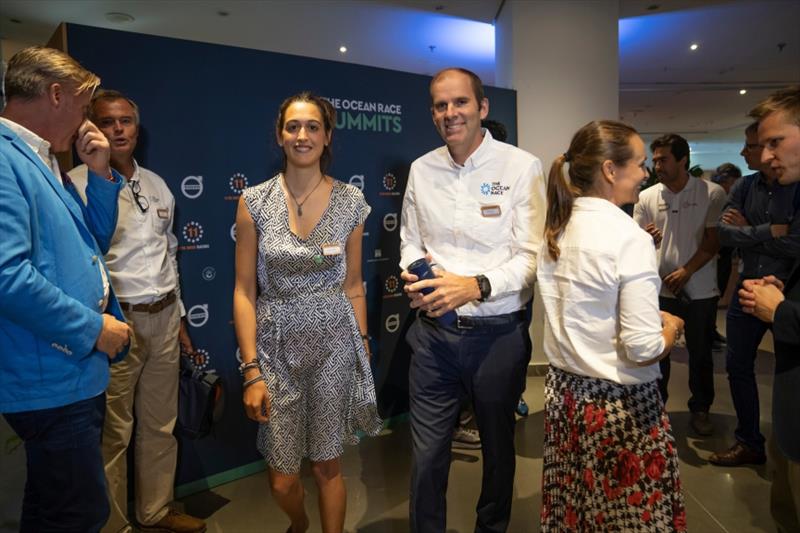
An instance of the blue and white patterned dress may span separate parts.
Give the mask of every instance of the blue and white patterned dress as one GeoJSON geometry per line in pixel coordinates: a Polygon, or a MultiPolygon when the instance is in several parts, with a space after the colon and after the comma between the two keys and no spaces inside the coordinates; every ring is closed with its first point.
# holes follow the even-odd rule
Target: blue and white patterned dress
{"type": "Polygon", "coordinates": [[[346,273],[345,245],[351,232],[367,218],[370,208],[357,188],[334,179],[329,205],[307,238],[301,239],[290,231],[287,203],[280,175],[243,192],[244,201],[256,227],[258,243],[257,273],[259,290],[257,305],[257,357],[269,390],[271,401],[270,421],[259,425],[258,447],[272,469],[286,473],[298,473],[303,456],[315,461],[334,459],[342,454],[344,444],[357,444],[359,431],[373,435],[380,431],[382,423],[377,414],[373,379],[352,306],[343,289],[346,273]],[[323,245],[338,245],[342,253],[331,255],[323,254],[323,245]]]}

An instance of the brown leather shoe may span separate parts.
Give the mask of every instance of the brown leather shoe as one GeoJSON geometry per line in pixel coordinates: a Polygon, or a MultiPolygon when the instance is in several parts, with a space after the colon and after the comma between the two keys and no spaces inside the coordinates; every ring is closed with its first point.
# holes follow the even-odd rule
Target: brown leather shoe
{"type": "Polygon", "coordinates": [[[206,530],[206,525],[204,521],[189,515],[170,509],[166,515],[160,520],[154,524],[148,526],[140,525],[139,529],[144,532],[161,533],[204,533],[206,530]]]}
{"type": "Polygon", "coordinates": [[[757,465],[766,463],[766,455],[762,452],[758,452],[738,442],[728,450],[721,452],[713,453],[708,459],[711,464],[722,466],[737,466],[750,464],[757,465]]]}

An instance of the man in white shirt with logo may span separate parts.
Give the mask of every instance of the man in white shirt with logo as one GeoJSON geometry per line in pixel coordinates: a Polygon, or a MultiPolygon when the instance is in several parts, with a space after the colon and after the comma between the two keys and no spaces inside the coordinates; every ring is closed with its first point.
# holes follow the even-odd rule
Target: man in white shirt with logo
{"type": "MultiPolygon", "coordinates": [[[[177,454],[177,443],[172,433],[177,417],[180,344],[186,351],[193,352],[185,323],[180,317],[185,314],[181,300],[176,257],[177,240],[173,232],[174,198],[162,178],[149,170],[139,167],[133,156],[139,129],[139,112],[136,103],[117,91],[101,91],[92,100],[90,115],[111,144],[111,166],[126,178],[127,186],[119,195],[119,219],[106,259],[114,287],[128,322],[133,326],[134,338],[129,355],[124,361],[111,367],[111,379],[107,392],[107,409],[103,434],[103,451],[111,511],[105,532],[132,531],[127,514],[127,453],[136,415],[135,484],[136,521],[142,531],[201,532],[206,529],[203,521],[171,509],[177,454]]],[[[83,192],[86,182],[86,166],[81,164],[69,173],[79,192],[83,192]]]]}
{"type": "Polygon", "coordinates": [[[438,266],[436,279],[418,281],[416,276],[404,270],[402,276],[412,307],[423,311],[406,336],[413,351],[409,378],[413,461],[411,480],[410,511],[411,530],[418,533],[446,531],[446,496],[452,433],[462,399],[469,397],[472,401],[483,445],[483,475],[481,495],[477,507],[476,532],[499,532],[507,530],[510,515],[515,464],[514,431],[516,405],[524,386],[531,345],[523,309],[531,297],[535,274],[536,256],[541,244],[545,212],[545,185],[540,161],[529,153],[493,139],[480,123],[490,110],[479,77],[464,69],[445,69],[434,76],[430,86],[433,122],[447,145],[423,155],[411,165],[403,206],[401,228],[401,267],[405,269],[415,260],[426,257],[438,266]],[[455,309],[458,321],[445,327],[436,319],[455,309]],[[423,297],[420,289],[435,289],[423,297]]]}
{"type": "MultiPolygon", "coordinates": [[[[660,182],[642,192],[634,210],[634,220],[653,236],[656,244],[659,272],[663,282],[659,299],[661,309],[682,318],[685,322],[686,347],[689,353],[689,386],[691,394],[688,404],[691,413],[690,424],[693,430],[704,437],[714,432],[708,413],[714,398],[712,347],[716,320],[716,308],[719,295],[716,280],[716,255],[720,245],[716,224],[726,200],[724,189],[715,183],[689,176],[689,144],[682,136],[668,133],[652,142],[653,162],[660,182]]],[[[662,376],[659,386],[665,404],[670,371],[669,356],[660,361],[662,376]]]]}

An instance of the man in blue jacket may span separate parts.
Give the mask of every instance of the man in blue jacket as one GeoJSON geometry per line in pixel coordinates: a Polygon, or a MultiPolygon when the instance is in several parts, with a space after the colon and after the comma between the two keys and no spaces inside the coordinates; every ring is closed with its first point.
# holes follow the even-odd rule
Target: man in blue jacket
{"type": "Polygon", "coordinates": [[[9,60],[4,85],[7,104],[0,118],[0,342],[0,411],[26,445],[27,475],[20,531],[99,531],[107,519],[108,509],[100,443],[104,412],[104,393],[109,377],[109,360],[123,356],[131,334],[108,281],[109,277],[102,258],[116,226],[118,195],[124,180],[109,167],[109,144],[101,132],[85,118],[89,101],[100,80],[67,55],[54,49],[31,47],[18,52],[9,60]],[[68,151],[73,143],[81,160],[89,166],[88,206],[83,206],[69,180],[62,177],[54,153],[68,151]]]}

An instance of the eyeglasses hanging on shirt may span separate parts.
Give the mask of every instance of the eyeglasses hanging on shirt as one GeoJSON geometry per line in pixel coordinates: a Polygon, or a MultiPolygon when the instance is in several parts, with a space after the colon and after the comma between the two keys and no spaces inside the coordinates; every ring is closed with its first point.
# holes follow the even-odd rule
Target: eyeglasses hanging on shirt
{"type": "Polygon", "coordinates": [[[135,201],[142,213],[146,213],[149,207],[149,202],[146,196],[140,194],[142,189],[138,180],[131,180],[129,183],[135,201]]]}

